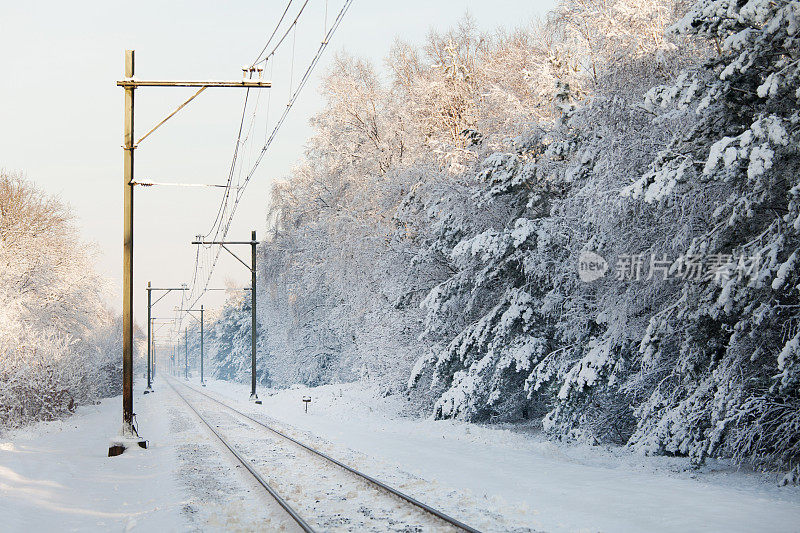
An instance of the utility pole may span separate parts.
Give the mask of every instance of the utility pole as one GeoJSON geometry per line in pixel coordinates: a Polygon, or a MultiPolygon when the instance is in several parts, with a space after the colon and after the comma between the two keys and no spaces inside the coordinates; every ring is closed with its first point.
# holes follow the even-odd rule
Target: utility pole
{"type": "MultiPolygon", "coordinates": [[[[204,308],[202,304],[199,310],[195,309],[176,309],[177,311],[186,312],[190,316],[196,320],[198,320],[196,316],[191,313],[195,312],[200,312],[200,317],[199,321],[200,325],[200,381],[202,386],[205,386],[204,379],[204,353],[204,308]]],[[[189,331],[187,327],[185,331],[189,331]]],[[[188,340],[187,345],[188,347],[188,340]]]]}
{"type": "MultiPolygon", "coordinates": [[[[122,454],[127,447],[135,444],[142,448],[147,448],[147,441],[140,437],[133,423],[133,256],[133,193],[134,161],[134,86],[124,87],[124,89],[123,160],[123,311],[123,337],[122,341],[123,355],[123,423],[118,438],[111,440],[108,452],[109,457],[122,454]]],[[[125,54],[125,63],[124,70],[126,78],[132,79],[134,75],[134,51],[128,50],[125,54]]]]}
{"type": "Polygon", "coordinates": [[[163,318],[151,317],[151,324],[152,335],[151,339],[152,347],[152,353],[153,375],[155,377],[157,368],[160,368],[160,361],[166,364],[165,368],[168,373],[170,372],[170,357],[164,357],[159,361],[156,351],[157,345],[157,341],[156,337],[159,330],[164,326],[171,323],[175,324],[175,318],[163,318]],[[160,321],[160,325],[156,324],[160,321]]]}
{"type": "Polygon", "coordinates": [[[242,264],[251,271],[251,285],[250,289],[251,293],[251,391],[250,400],[257,404],[263,403],[258,398],[256,392],[256,350],[257,332],[256,309],[256,283],[257,279],[256,274],[256,257],[258,241],[256,239],[256,231],[252,230],[250,241],[202,241],[199,235],[197,240],[192,242],[192,244],[199,245],[219,245],[242,264]],[[250,245],[251,249],[251,263],[249,265],[227,247],[227,245],[250,245]]]}
{"type": "MultiPolygon", "coordinates": [[[[110,442],[108,456],[120,455],[130,446],[135,444],[142,448],[147,448],[147,441],[140,436],[133,422],[133,283],[134,261],[133,251],[134,239],[134,151],[140,143],[201,93],[210,87],[269,88],[272,83],[262,80],[243,79],[239,81],[148,81],[135,79],[135,50],[125,50],[124,79],[116,83],[124,89],[123,160],[123,335],[122,343],[123,354],[123,423],[119,436],[110,442]],[[138,140],[134,142],[134,90],[139,87],[198,87],[197,92],[138,140]]],[[[251,76],[255,71],[262,71],[251,66],[249,70],[251,76]]]]}
{"type": "Polygon", "coordinates": [[[151,338],[151,327],[152,323],[151,316],[151,282],[148,281],[147,290],[147,386],[144,392],[145,395],[153,392],[151,384],[152,384],[151,367],[152,367],[151,338]]]}
{"type": "Polygon", "coordinates": [[[251,393],[250,400],[260,404],[256,394],[256,354],[257,332],[256,305],[257,300],[256,289],[256,256],[257,250],[256,231],[252,229],[251,236],[251,393]]]}
{"type": "MultiPolygon", "coordinates": [[[[204,307],[202,304],[199,310],[195,309],[175,309],[176,311],[185,312],[197,320],[196,316],[192,315],[193,312],[199,312],[200,314],[199,324],[200,322],[200,381],[202,386],[206,386],[204,379],[204,307]]],[[[203,291],[229,291],[234,289],[226,288],[207,288],[203,291]]],[[[240,290],[250,290],[250,288],[237,289],[240,290]]]]}
{"type": "Polygon", "coordinates": [[[200,307],[200,382],[202,386],[206,386],[204,380],[204,307],[202,304],[200,307]]]}
{"type": "Polygon", "coordinates": [[[153,378],[155,378],[156,374],[156,370],[158,366],[156,363],[157,359],[156,354],[156,344],[154,339],[153,338],[152,344],[153,354],[152,358],[153,364],[153,369],[152,367],[153,373],[153,378]]]}
{"type": "Polygon", "coordinates": [[[187,381],[188,379],[188,327],[186,327],[185,330],[185,348],[184,352],[185,358],[184,377],[187,381]]]}
{"type": "MultiPolygon", "coordinates": [[[[151,328],[151,314],[152,308],[168,294],[173,291],[187,291],[188,289],[185,283],[181,287],[165,288],[153,288],[150,281],[147,286],[147,304],[148,326],[148,382],[147,387],[143,393],[146,394],[154,392],[151,383],[151,365],[155,363],[154,358],[151,358],[150,347],[152,337],[151,328]],[[152,302],[152,291],[163,292],[165,293],[152,302]]],[[[153,371],[152,375],[154,379],[155,374],[153,371]]]]}

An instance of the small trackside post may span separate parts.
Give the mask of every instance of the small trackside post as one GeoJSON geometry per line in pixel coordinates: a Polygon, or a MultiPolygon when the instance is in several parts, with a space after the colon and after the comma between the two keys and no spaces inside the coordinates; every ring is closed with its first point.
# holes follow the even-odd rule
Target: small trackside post
{"type": "Polygon", "coordinates": [[[188,328],[189,327],[185,328],[185,351],[184,349],[185,360],[184,377],[187,381],[188,379],[188,328]]]}
{"type": "Polygon", "coordinates": [[[250,400],[258,404],[261,403],[256,393],[256,355],[257,333],[256,304],[257,299],[256,292],[256,284],[257,280],[256,275],[256,259],[257,251],[256,230],[251,231],[251,393],[250,400]]]}
{"type": "Polygon", "coordinates": [[[151,282],[148,281],[147,290],[147,386],[143,394],[148,394],[152,392],[152,352],[151,348],[152,342],[151,343],[152,336],[151,327],[152,323],[151,316],[151,282]]]}
{"type": "Polygon", "coordinates": [[[203,305],[201,305],[200,312],[201,319],[200,322],[200,377],[201,385],[205,387],[206,385],[204,381],[204,310],[203,305]]]}

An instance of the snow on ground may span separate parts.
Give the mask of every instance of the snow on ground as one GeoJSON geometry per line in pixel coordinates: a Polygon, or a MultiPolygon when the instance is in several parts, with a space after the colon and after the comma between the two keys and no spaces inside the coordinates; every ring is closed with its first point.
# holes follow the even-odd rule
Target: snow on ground
{"type": "Polygon", "coordinates": [[[157,383],[156,393],[144,396],[137,392],[135,404],[140,433],[150,441],[148,450],[132,449],[117,457],[107,458],[109,440],[121,427],[121,397],[108,399],[95,406],[80,407],[72,417],[62,421],[41,423],[0,435],[0,532],[56,531],[258,531],[282,529],[284,518],[246,475],[236,468],[214,439],[182,405],[166,385],[157,383]]]}
{"type": "MultiPolygon", "coordinates": [[[[293,509],[317,531],[351,531],[361,533],[410,532],[449,533],[454,530],[414,507],[375,488],[337,466],[300,449],[293,443],[274,434],[184,387],[178,386],[179,390],[202,414],[258,471],[275,491],[284,498],[293,509]]],[[[272,527],[260,530],[273,531],[272,527]]]]}
{"type": "Polygon", "coordinates": [[[465,492],[506,518],[544,531],[727,531],[800,531],[800,487],[777,487],[775,476],[740,471],[723,461],[713,461],[699,471],[690,468],[685,458],[643,457],[624,450],[600,447],[556,445],[532,433],[493,428],[460,422],[400,417],[405,406],[402,397],[379,398],[373,389],[357,384],[259,391],[263,407],[248,403],[249,386],[212,380],[205,391],[232,400],[249,412],[260,412],[293,427],[328,440],[341,457],[353,449],[377,460],[357,467],[391,483],[401,469],[426,481],[415,495],[429,503],[443,499],[432,492],[445,496],[465,492]],[[312,396],[307,415],[304,411],[302,396],[312,396]]]}
{"type": "Polygon", "coordinates": [[[120,397],[105,400],[98,405],[78,408],[76,414],[66,420],[42,423],[2,435],[0,442],[0,529],[4,531],[177,531],[186,529],[186,522],[180,510],[182,498],[175,479],[171,474],[175,454],[169,437],[169,422],[162,409],[151,409],[152,402],[144,401],[139,404],[138,419],[140,426],[146,429],[145,437],[153,441],[149,450],[133,449],[115,458],[107,457],[109,441],[121,427],[121,401],[120,397]]]}
{"type": "MultiPolygon", "coordinates": [[[[169,470],[173,477],[178,479],[185,495],[181,511],[192,524],[184,530],[193,529],[204,531],[298,531],[273,499],[269,497],[232,454],[224,450],[218,440],[181,401],[167,385],[162,382],[158,394],[169,415],[170,423],[170,437],[174,444],[176,459],[169,470]]],[[[149,399],[155,399],[155,395],[151,395],[149,399]]]]}
{"type": "MultiPolygon", "coordinates": [[[[370,388],[355,384],[259,392],[264,406],[250,404],[248,385],[212,381],[205,391],[230,400],[243,410],[276,418],[295,436],[457,517],[489,530],[519,530],[520,524],[542,531],[800,531],[800,487],[776,487],[776,477],[739,471],[722,462],[713,462],[699,471],[691,470],[684,459],[637,456],[623,450],[598,447],[556,445],[521,427],[493,428],[458,422],[408,418],[400,415],[407,407],[401,397],[380,398],[370,388]],[[308,414],[304,413],[302,396],[312,396],[308,414]]],[[[281,528],[272,504],[234,464],[164,382],[156,382],[156,394],[135,397],[140,433],[151,441],[149,450],[132,450],[119,457],[107,458],[108,439],[119,429],[120,397],[80,409],[68,420],[38,424],[0,436],[0,529],[4,531],[172,531],[275,530],[281,528]]]]}

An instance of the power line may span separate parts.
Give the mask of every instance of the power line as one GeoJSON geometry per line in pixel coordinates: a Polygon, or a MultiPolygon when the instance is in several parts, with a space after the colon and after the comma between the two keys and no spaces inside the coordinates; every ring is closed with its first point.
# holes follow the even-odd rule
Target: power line
{"type": "MultiPolygon", "coordinates": [[[[250,67],[251,71],[255,65],[265,62],[270,58],[274,56],[276,52],[292,30],[296,27],[301,16],[310,0],[306,0],[303,4],[292,22],[283,34],[270,53],[265,56],[264,59],[258,60],[250,67]]],[[[223,216],[228,204],[230,195],[230,191],[226,190],[217,215],[211,229],[206,235],[210,235],[214,229],[221,221],[219,217],[223,216]]],[[[269,39],[267,44],[259,55],[259,58],[267,48],[280,27],[280,25],[292,1],[290,1],[279,22],[269,39]]],[[[241,125],[243,125],[246,106],[246,100],[240,127],[239,135],[237,139],[237,150],[241,139],[241,125]]],[[[236,163],[237,158],[237,154],[235,154],[232,162],[231,173],[233,172],[233,168],[236,163]]],[[[214,236],[215,239],[220,236],[218,230],[214,236]]]]}
{"type": "Polygon", "coordinates": [[[298,21],[309,1],[310,0],[305,0],[305,1],[297,15],[291,24],[284,33],[280,39],[271,52],[262,59],[256,62],[253,66],[257,65],[261,63],[266,63],[269,59],[269,58],[274,56],[277,50],[287,37],[290,31],[297,25],[298,21]]]}
{"type": "Polygon", "coordinates": [[[236,193],[235,206],[242,196],[245,188],[249,182],[267,151],[274,140],[277,133],[287,117],[291,108],[305,85],[309,79],[315,67],[321,58],[322,54],[327,47],[333,34],[340,24],[344,16],[352,3],[353,0],[346,0],[336,19],[320,45],[312,61],[306,70],[296,89],[292,95],[286,108],[273,129],[272,133],[263,147],[255,163],[248,174],[244,182],[239,188],[236,193]]]}
{"type": "MultiPolygon", "coordinates": [[[[220,217],[222,216],[227,205],[236,162],[238,157],[238,152],[241,141],[241,135],[246,113],[249,90],[245,97],[240,124],[228,179],[228,186],[224,194],[214,221],[210,230],[204,235],[209,236],[220,221],[220,217]]],[[[254,62],[248,68],[242,70],[252,72],[253,68],[260,59],[265,50],[267,49],[280,28],[286,15],[291,7],[293,0],[289,0],[285,8],[266,43],[264,47],[254,62]]],[[[293,24],[296,23],[309,0],[306,0],[294,20],[293,24]]],[[[280,43],[280,41],[271,53],[273,56],[280,43]]]]}
{"type": "MultiPolygon", "coordinates": [[[[235,167],[238,156],[247,104],[247,94],[244,106],[229,176],[228,185],[211,229],[206,235],[214,234],[214,240],[224,240],[227,235],[237,208],[246,188],[275,138],[302,90],[305,86],[344,17],[352,4],[353,0],[346,0],[332,24],[325,34],[313,58],[304,73],[295,90],[291,94],[289,101],[265,142],[252,166],[246,175],[243,183],[238,183],[229,213],[226,217],[232,190],[231,186],[235,167]],[[222,225],[222,217],[227,219],[222,225]]],[[[295,27],[309,0],[305,0],[294,20],[289,26],[271,52],[262,59],[258,59],[251,67],[267,61],[272,57],[291,31],[295,27]]],[[[194,306],[207,290],[220,255],[220,249],[218,248],[210,265],[202,291],[198,296],[194,298],[189,306],[194,306]]],[[[268,47],[289,8],[288,5],[269,41],[259,55],[259,58],[268,47]]],[[[190,295],[194,295],[199,261],[196,257],[195,272],[190,295]]],[[[327,18],[327,1],[326,3],[326,20],[327,18]]]]}
{"type": "Polygon", "coordinates": [[[261,59],[261,57],[265,51],[266,51],[280,27],[280,26],[292,4],[294,0],[289,0],[289,1],[280,18],[275,28],[263,48],[259,53],[256,59],[251,63],[251,67],[255,66],[261,59]]]}

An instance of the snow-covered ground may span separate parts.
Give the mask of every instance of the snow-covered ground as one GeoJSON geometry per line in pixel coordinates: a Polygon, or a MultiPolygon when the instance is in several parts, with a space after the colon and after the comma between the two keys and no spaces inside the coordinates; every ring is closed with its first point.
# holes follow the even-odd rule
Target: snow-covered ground
{"type": "Polygon", "coordinates": [[[121,398],[107,399],[97,406],[80,407],[75,415],[63,421],[41,423],[3,435],[0,443],[0,531],[127,531],[131,530],[176,531],[185,529],[186,521],[180,510],[183,498],[179,491],[176,478],[170,474],[175,463],[169,420],[163,407],[146,397],[140,402],[137,419],[152,444],[148,450],[133,449],[118,457],[107,458],[109,439],[117,433],[121,425],[121,398]]]}
{"type": "MultiPolygon", "coordinates": [[[[356,384],[258,392],[264,404],[259,407],[248,402],[248,385],[214,381],[204,390],[248,412],[275,419],[291,434],[475,526],[495,530],[600,531],[800,531],[800,487],[777,487],[774,476],[739,471],[722,462],[713,462],[699,471],[691,470],[684,459],[637,456],[621,450],[598,447],[556,445],[523,428],[490,428],[459,422],[403,418],[404,402],[398,397],[378,398],[373,390],[356,384]],[[312,397],[308,413],[304,413],[303,396],[312,397]]],[[[107,458],[108,439],[119,429],[120,398],[107,400],[96,406],[82,407],[68,420],[39,424],[0,436],[0,531],[104,531],[269,530],[274,509],[232,462],[163,381],[156,383],[156,394],[136,397],[136,408],[141,434],[151,441],[148,451],[133,450],[119,457],[107,458]]]]}
{"type": "Polygon", "coordinates": [[[147,451],[134,448],[117,457],[107,458],[109,440],[118,432],[121,425],[121,397],[108,399],[95,406],[80,407],[74,416],[62,421],[41,423],[1,435],[0,440],[0,532],[99,531],[278,531],[285,519],[273,501],[262,495],[254,482],[231,463],[230,459],[162,381],[153,395],[136,394],[135,405],[140,432],[150,443],[147,451]]]}
{"type": "Polygon", "coordinates": [[[249,386],[217,381],[209,383],[206,391],[236,401],[239,407],[251,412],[261,412],[298,429],[328,440],[334,448],[355,450],[375,459],[374,463],[357,467],[380,478],[395,478],[398,468],[429,482],[416,495],[433,504],[441,498],[424,492],[434,490],[440,495],[469,492],[473,498],[511,520],[545,531],[672,531],[676,532],[699,531],[800,531],[800,487],[777,487],[775,476],[740,471],[726,463],[715,460],[699,471],[692,469],[684,458],[645,457],[622,450],[599,447],[557,445],[529,432],[490,428],[461,422],[402,418],[403,400],[397,397],[379,398],[373,390],[356,384],[258,392],[264,404],[256,407],[248,402],[249,386]],[[303,396],[311,396],[308,414],[304,413],[303,396]]]}

